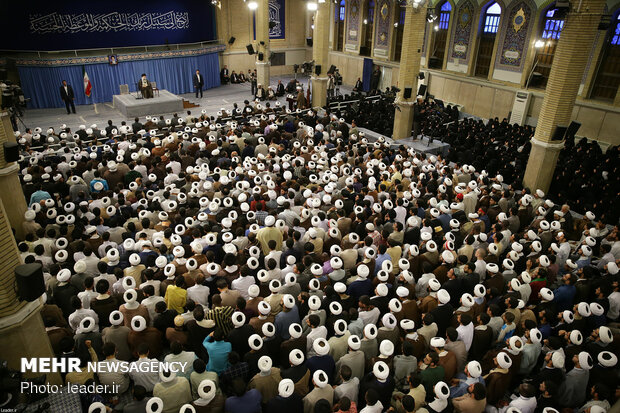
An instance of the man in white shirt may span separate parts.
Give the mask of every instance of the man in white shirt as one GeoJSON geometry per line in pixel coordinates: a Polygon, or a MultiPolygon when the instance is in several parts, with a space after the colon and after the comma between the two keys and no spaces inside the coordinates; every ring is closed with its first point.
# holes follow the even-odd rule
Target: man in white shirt
{"type": "MultiPolygon", "coordinates": [[[[69,315],[68,320],[70,326],[74,332],[78,329],[82,320],[87,317],[92,317],[98,326],[98,315],[92,310],[83,308],[82,301],[78,296],[71,297],[71,304],[75,310],[72,314],[69,315]]],[[[97,295],[95,292],[95,296],[97,295]]]]}
{"type": "MultiPolygon", "coordinates": [[[[144,387],[147,392],[152,392],[155,384],[159,382],[159,376],[157,372],[149,371],[142,372],[139,368],[132,368],[132,370],[129,374],[135,385],[140,385],[144,387]]],[[[157,362],[157,360],[148,357],[149,353],[148,345],[145,343],[141,343],[138,347],[139,359],[131,364],[139,366],[143,364],[148,365],[153,362],[157,362]]]]}
{"type": "Polygon", "coordinates": [[[395,221],[400,222],[401,222],[404,227],[406,223],[406,219],[407,211],[402,205],[403,202],[401,197],[397,201],[397,206],[394,210],[396,214],[395,221]]]}
{"type": "Polygon", "coordinates": [[[154,289],[152,285],[148,285],[142,289],[142,291],[146,298],[144,298],[140,303],[147,308],[149,315],[149,322],[150,326],[152,326],[157,315],[155,308],[157,303],[161,301],[161,302],[165,301],[164,297],[154,295],[154,289]]]}
{"type": "Polygon", "coordinates": [[[184,377],[189,380],[189,378],[193,370],[193,361],[197,358],[194,352],[187,351],[183,351],[182,346],[178,341],[171,343],[171,353],[164,358],[164,362],[173,363],[171,362],[183,363],[185,364],[177,364],[177,366],[182,366],[183,370],[176,373],[178,377],[184,377]]]}
{"type": "Polygon", "coordinates": [[[605,266],[606,265],[611,262],[615,262],[615,258],[611,252],[611,245],[607,244],[603,244],[605,245],[601,245],[601,254],[603,254],[601,258],[596,265],[599,270],[604,270],[605,266]]]}
{"type": "Polygon", "coordinates": [[[359,309],[358,317],[363,321],[365,325],[372,324],[376,325],[380,315],[380,311],[379,308],[373,306],[368,296],[361,296],[360,300],[358,305],[359,309]]]}
{"type": "Polygon", "coordinates": [[[197,304],[202,305],[205,309],[208,308],[208,300],[210,292],[209,286],[202,285],[204,281],[204,275],[201,274],[197,277],[195,285],[187,289],[187,299],[192,300],[197,304]]]}
{"type": "Polygon", "coordinates": [[[372,388],[367,391],[365,395],[366,405],[359,413],[381,413],[383,410],[383,406],[379,398],[379,393],[374,389],[372,388]]]}
{"type": "Polygon", "coordinates": [[[565,262],[569,257],[571,248],[563,232],[559,232],[556,237],[557,243],[556,242],[557,247],[555,249],[552,244],[552,248],[556,253],[556,262],[560,268],[564,268],[565,262]]]}
{"type": "Polygon", "coordinates": [[[475,263],[475,268],[474,272],[476,272],[480,277],[480,282],[484,281],[486,277],[486,263],[484,260],[486,257],[486,251],[483,249],[477,249],[475,253],[476,260],[475,263]]]}
{"type": "Polygon", "coordinates": [[[607,317],[611,320],[616,320],[620,315],[620,294],[618,284],[618,282],[613,282],[613,289],[614,291],[610,294],[608,298],[609,302],[609,309],[607,313],[607,317]]]}
{"type": "Polygon", "coordinates": [[[513,395],[514,399],[512,399],[508,406],[517,408],[522,413],[533,413],[536,408],[537,404],[536,395],[536,391],[533,385],[528,383],[522,383],[519,387],[519,397],[513,395]]]}
{"type": "MultiPolygon", "coordinates": [[[[129,375],[126,373],[120,373],[120,367],[107,366],[108,367],[97,373],[100,384],[107,385],[108,393],[116,391],[118,395],[125,393],[128,390],[130,382],[129,375]]],[[[99,363],[111,364],[109,365],[121,363],[116,358],[116,347],[113,343],[109,342],[104,344],[103,351],[105,359],[99,363]]]]}
{"type": "Polygon", "coordinates": [[[231,286],[233,290],[239,291],[240,295],[247,301],[251,298],[249,295],[249,290],[250,286],[254,285],[256,282],[254,278],[251,274],[244,275],[244,269],[247,267],[242,267],[242,272],[239,277],[232,281],[231,286]]]}
{"type": "Polygon", "coordinates": [[[98,293],[93,290],[94,286],[94,279],[91,277],[87,277],[84,281],[85,290],[80,292],[77,296],[81,301],[83,309],[90,309],[90,304],[91,300],[93,300],[97,297],[98,293]]]}
{"type": "Polygon", "coordinates": [[[351,401],[357,404],[358,403],[359,381],[358,377],[352,377],[352,369],[347,365],[343,365],[340,369],[340,378],[343,384],[336,386],[334,390],[335,398],[337,401],[343,397],[347,397],[351,401]]]}
{"type": "Polygon", "coordinates": [[[327,339],[327,327],[320,325],[320,320],[319,316],[315,314],[311,314],[307,319],[307,323],[311,330],[310,331],[307,336],[307,359],[318,354],[314,350],[313,345],[314,341],[319,338],[327,339]]]}
{"type": "Polygon", "coordinates": [[[457,319],[460,324],[456,329],[458,334],[458,339],[464,342],[467,351],[469,351],[473,340],[474,330],[474,326],[471,319],[471,316],[464,314],[458,314],[457,319]]]}

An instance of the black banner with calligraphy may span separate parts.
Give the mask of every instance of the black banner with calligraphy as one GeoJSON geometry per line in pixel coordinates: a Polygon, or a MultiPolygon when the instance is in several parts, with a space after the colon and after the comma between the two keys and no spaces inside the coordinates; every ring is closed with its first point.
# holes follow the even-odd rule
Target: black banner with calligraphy
{"type": "Polygon", "coordinates": [[[0,32],[5,40],[0,48],[10,50],[63,50],[188,43],[212,40],[216,39],[215,10],[208,0],[181,0],[173,2],[166,0],[134,0],[130,1],[110,0],[98,2],[72,1],[55,2],[39,0],[23,0],[6,3],[9,11],[4,22],[0,27],[0,32]]]}

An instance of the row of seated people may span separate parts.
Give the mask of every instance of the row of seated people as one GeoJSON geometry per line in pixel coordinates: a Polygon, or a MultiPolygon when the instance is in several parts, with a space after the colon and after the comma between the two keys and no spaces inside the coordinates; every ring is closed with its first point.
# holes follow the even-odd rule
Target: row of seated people
{"type": "Polygon", "coordinates": [[[248,69],[246,75],[242,70],[237,73],[234,69],[231,73],[225,64],[220,73],[220,80],[223,85],[229,83],[233,84],[237,84],[249,82],[256,82],[257,75],[255,70],[248,69]]]}

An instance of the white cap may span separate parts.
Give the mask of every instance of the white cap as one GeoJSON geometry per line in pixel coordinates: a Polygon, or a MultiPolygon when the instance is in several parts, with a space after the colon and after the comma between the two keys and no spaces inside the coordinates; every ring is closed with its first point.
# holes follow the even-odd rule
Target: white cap
{"type": "Polygon", "coordinates": [[[445,347],[446,342],[444,338],[438,337],[432,337],[430,341],[430,346],[433,347],[437,348],[441,348],[445,347]]]}
{"type": "Polygon", "coordinates": [[[396,317],[392,314],[391,313],[387,313],[383,315],[382,320],[382,324],[386,327],[390,329],[393,329],[397,327],[397,321],[396,317]]]}
{"type": "Polygon", "coordinates": [[[390,373],[388,365],[385,362],[381,361],[376,361],[373,367],[373,373],[377,380],[381,381],[385,381],[388,377],[390,373]]]}
{"type": "Polygon", "coordinates": [[[276,331],[275,326],[272,322],[267,322],[262,325],[262,331],[263,335],[267,337],[270,337],[274,336],[276,331]]]}
{"type": "Polygon", "coordinates": [[[294,339],[301,337],[303,333],[303,330],[300,324],[297,323],[293,323],[289,325],[288,331],[290,336],[294,339]]]}
{"type": "Polygon", "coordinates": [[[467,369],[471,377],[476,378],[480,377],[482,373],[482,368],[479,362],[475,360],[469,362],[466,366],[467,369]]]}
{"type": "Polygon", "coordinates": [[[572,344],[577,345],[581,345],[583,341],[583,336],[579,330],[572,330],[569,335],[569,339],[572,344]]]}
{"type": "Polygon", "coordinates": [[[294,382],[290,379],[282,379],[278,385],[278,394],[280,397],[287,398],[291,396],[294,392],[295,388],[295,386],[294,382]]]}
{"type": "Polygon", "coordinates": [[[506,369],[510,368],[512,364],[512,360],[511,359],[504,351],[498,353],[496,357],[498,364],[500,368],[506,369]]]}
{"type": "Polygon", "coordinates": [[[242,327],[245,324],[246,318],[245,314],[239,311],[235,311],[232,315],[232,322],[235,327],[238,328],[242,327]]]}
{"type": "Polygon", "coordinates": [[[328,377],[326,373],[322,370],[318,370],[314,372],[313,377],[314,384],[319,388],[323,388],[328,385],[329,378],[328,377]]]}
{"type": "Polygon", "coordinates": [[[442,400],[446,400],[449,398],[450,394],[450,390],[448,386],[445,382],[441,381],[437,382],[434,387],[434,392],[437,399],[442,400]]]}
{"type": "Polygon", "coordinates": [[[216,394],[217,388],[215,384],[212,380],[206,379],[201,381],[198,387],[198,395],[203,399],[208,400],[212,400],[216,394]]]}
{"type": "Polygon", "coordinates": [[[262,301],[260,303],[259,301],[258,307],[260,314],[264,315],[268,315],[271,311],[271,307],[268,302],[262,301]]]}
{"type": "Polygon", "coordinates": [[[607,367],[614,367],[617,363],[617,356],[611,352],[609,351],[604,351],[600,353],[599,352],[598,358],[597,356],[598,361],[602,366],[607,367]]]}
{"type": "Polygon", "coordinates": [[[313,350],[320,356],[322,356],[328,354],[330,350],[330,348],[329,344],[325,338],[320,337],[320,338],[315,339],[313,343],[313,350]]]}
{"type": "Polygon", "coordinates": [[[79,329],[84,333],[89,332],[96,330],[96,323],[93,317],[88,316],[81,320],[79,329]]]}
{"type": "Polygon", "coordinates": [[[582,369],[586,370],[590,370],[594,365],[592,358],[589,353],[583,351],[578,354],[578,357],[579,363],[582,369]]]}
{"type": "Polygon", "coordinates": [[[273,364],[271,358],[268,356],[263,356],[259,358],[258,363],[258,367],[261,372],[270,372],[273,364]]]}
{"type": "Polygon", "coordinates": [[[613,334],[608,326],[601,326],[598,333],[600,339],[602,343],[607,344],[613,342],[613,334]]]}
{"type": "Polygon", "coordinates": [[[67,282],[70,280],[71,276],[71,272],[70,270],[65,268],[59,271],[56,277],[58,282],[67,282]]]}
{"type": "Polygon", "coordinates": [[[361,346],[361,341],[359,337],[355,335],[351,335],[348,339],[347,342],[349,347],[354,350],[359,350],[361,346]]]}
{"type": "Polygon", "coordinates": [[[284,306],[289,309],[292,309],[295,305],[295,301],[294,297],[290,294],[285,294],[282,299],[283,301],[284,306]]]}
{"type": "Polygon", "coordinates": [[[159,373],[160,382],[161,381],[165,383],[168,382],[172,382],[176,377],[176,372],[170,371],[172,370],[168,371],[166,369],[162,369],[159,373]]]}
{"type": "Polygon", "coordinates": [[[261,336],[257,334],[252,334],[248,339],[248,345],[249,345],[251,349],[256,351],[261,349],[263,345],[263,340],[261,336]]]}
{"type": "Polygon", "coordinates": [[[554,351],[551,358],[552,364],[555,368],[564,368],[565,362],[565,358],[564,354],[558,351],[554,351]]]}
{"type": "Polygon", "coordinates": [[[381,355],[390,357],[394,352],[394,345],[391,341],[386,339],[387,340],[382,340],[379,346],[379,350],[381,355]]]}
{"type": "Polygon", "coordinates": [[[134,316],[131,321],[131,327],[133,331],[140,332],[146,329],[147,328],[147,324],[145,318],[141,316],[134,316]]]}
{"type": "Polygon", "coordinates": [[[450,300],[450,294],[444,289],[442,289],[437,292],[437,297],[439,301],[440,304],[447,304],[450,300]]]}
{"type": "Polygon", "coordinates": [[[116,310],[112,312],[111,311],[109,318],[110,323],[113,325],[119,325],[123,323],[124,318],[123,314],[120,311],[116,310]]]}
{"type": "Polygon", "coordinates": [[[372,339],[376,338],[377,334],[377,329],[375,325],[371,323],[369,324],[367,324],[364,328],[364,334],[368,339],[372,339]]]}

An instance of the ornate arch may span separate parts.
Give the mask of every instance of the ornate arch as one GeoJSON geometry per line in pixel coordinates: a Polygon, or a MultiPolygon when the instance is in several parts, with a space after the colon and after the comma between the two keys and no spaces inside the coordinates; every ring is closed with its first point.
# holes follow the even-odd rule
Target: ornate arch
{"type": "Polygon", "coordinates": [[[473,23],[476,9],[474,3],[470,0],[465,0],[460,2],[458,7],[454,15],[453,27],[454,27],[450,42],[450,49],[449,60],[459,59],[468,61],[471,54],[470,51],[472,42],[473,28],[473,23]]]}
{"type": "Polygon", "coordinates": [[[506,16],[500,23],[501,30],[496,57],[495,67],[499,69],[517,72],[521,72],[523,69],[530,39],[536,18],[536,13],[540,10],[532,0],[518,0],[510,4],[506,10],[506,13],[502,13],[502,17],[506,16]]]}

